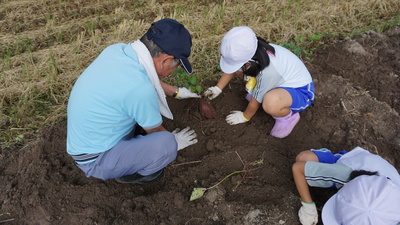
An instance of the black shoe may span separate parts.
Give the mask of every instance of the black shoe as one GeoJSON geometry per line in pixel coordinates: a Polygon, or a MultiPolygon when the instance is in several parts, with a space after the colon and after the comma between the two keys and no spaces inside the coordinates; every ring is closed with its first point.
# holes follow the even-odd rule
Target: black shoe
{"type": "Polygon", "coordinates": [[[142,184],[149,183],[155,181],[164,175],[164,168],[152,174],[145,176],[142,175],[138,173],[130,174],[132,175],[127,175],[117,178],[116,179],[117,182],[123,183],[127,183],[142,184]]]}

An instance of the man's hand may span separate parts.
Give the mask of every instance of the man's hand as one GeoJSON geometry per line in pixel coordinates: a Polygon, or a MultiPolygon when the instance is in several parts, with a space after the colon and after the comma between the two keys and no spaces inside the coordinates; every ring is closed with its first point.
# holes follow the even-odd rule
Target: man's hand
{"type": "Polygon", "coordinates": [[[194,98],[200,98],[200,95],[192,92],[186,88],[182,87],[180,88],[178,88],[177,93],[175,97],[175,98],[179,99],[194,98]]]}
{"type": "Polygon", "coordinates": [[[231,114],[226,117],[226,120],[228,124],[233,125],[241,123],[244,123],[249,121],[249,119],[245,118],[243,114],[243,112],[239,111],[231,111],[231,114]]]}
{"type": "Polygon", "coordinates": [[[318,215],[315,203],[307,203],[302,201],[302,206],[300,209],[298,213],[299,219],[302,225],[316,225],[318,221],[318,215]]]}
{"type": "Polygon", "coordinates": [[[204,92],[204,95],[210,100],[214,99],[215,98],[221,94],[222,92],[222,91],[218,86],[214,86],[209,88],[204,92]]]}
{"type": "Polygon", "coordinates": [[[180,129],[178,128],[173,131],[172,134],[174,134],[178,145],[178,151],[189,146],[194,144],[198,142],[198,141],[196,138],[197,136],[194,130],[189,127],[187,127],[180,131],[180,129]]]}

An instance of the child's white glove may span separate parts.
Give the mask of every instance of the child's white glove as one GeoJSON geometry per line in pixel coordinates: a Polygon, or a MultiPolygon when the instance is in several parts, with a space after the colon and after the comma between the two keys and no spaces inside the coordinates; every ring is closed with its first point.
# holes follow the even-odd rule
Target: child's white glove
{"type": "Polygon", "coordinates": [[[318,215],[315,203],[306,203],[302,201],[301,200],[302,206],[298,213],[299,219],[302,225],[316,225],[318,221],[318,215]]]}
{"type": "Polygon", "coordinates": [[[231,111],[231,114],[226,117],[226,122],[231,125],[239,124],[240,123],[244,123],[249,121],[250,120],[244,117],[243,112],[239,111],[231,111]]]}
{"type": "Polygon", "coordinates": [[[194,130],[189,127],[187,127],[180,131],[180,129],[178,128],[173,131],[172,134],[174,134],[178,145],[178,151],[189,146],[194,144],[198,142],[198,141],[196,138],[197,136],[194,130]]]}
{"type": "Polygon", "coordinates": [[[221,94],[222,92],[222,91],[218,86],[214,86],[209,88],[204,92],[204,95],[210,100],[214,99],[215,98],[221,94]]]}
{"type": "Polygon", "coordinates": [[[178,89],[176,94],[175,98],[179,99],[194,98],[200,98],[200,95],[197,94],[192,92],[188,89],[183,87],[179,88],[176,89],[178,89]]]}

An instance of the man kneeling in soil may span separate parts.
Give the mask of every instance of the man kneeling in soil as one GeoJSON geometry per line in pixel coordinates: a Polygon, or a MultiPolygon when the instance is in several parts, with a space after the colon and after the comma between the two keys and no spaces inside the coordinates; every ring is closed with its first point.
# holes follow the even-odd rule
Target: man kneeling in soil
{"type": "Polygon", "coordinates": [[[296,162],[292,168],[295,183],[300,196],[302,205],[298,213],[300,221],[303,225],[317,224],[318,220],[318,214],[316,206],[311,197],[308,186],[328,188],[341,188],[338,192],[327,201],[322,210],[322,220],[324,225],[344,225],[353,224],[362,225],[366,224],[373,225],[383,224],[387,225],[400,223],[400,176],[396,169],[389,163],[379,156],[371,153],[359,147],[357,147],[350,152],[342,151],[337,154],[333,154],[330,150],[326,149],[312,150],[303,151],[296,158],[296,162]]]}
{"type": "Polygon", "coordinates": [[[84,171],[87,177],[91,176],[105,180],[113,178],[122,183],[134,183],[141,184],[153,181],[162,176],[165,167],[177,157],[177,151],[193,144],[197,143],[196,133],[188,127],[181,131],[177,130],[169,133],[162,125],[162,115],[172,120],[172,115],[166,100],[166,95],[180,99],[184,98],[201,97],[185,88],[179,88],[163,83],[160,79],[169,76],[180,64],[189,74],[193,71],[187,58],[190,54],[192,42],[190,34],[183,25],[172,19],[163,19],[154,23],[141,39],[129,44],[115,44],[107,47],[81,75],[76,82],[70,95],[68,110],[67,152],[71,155],[78,167],[84,171]]]}

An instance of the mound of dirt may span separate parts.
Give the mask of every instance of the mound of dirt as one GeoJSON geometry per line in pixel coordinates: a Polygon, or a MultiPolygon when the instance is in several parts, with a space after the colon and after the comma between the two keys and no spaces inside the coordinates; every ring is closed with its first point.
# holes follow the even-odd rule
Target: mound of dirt
{"type": "MultiPolygon", "coordinates": [[[[217,113],[214,119],[204,119],[198,110],[199,100],[181,100],[169,99],[175,121],[165,120],[165,125],[169,130],[190,126],[196,130],[199,142],[195,145],[180,151],[176,160],[166,168],[165,176],[157,182],[144,185],[120,184],[113,180],[104,181],[85,177],[65,151],[66,122],[43,129],[39,138],[21,148],[1,150],[0,179],[0,223],[13,224],[203,224],[299,224],[297,214],[300,205],[299,198],[292,178],[291,167],[297,154],[305,149],[326,147],[336,152],[344,149],[350,150],[356,146],[361,146],[389,160],[396,168],[400,168],[400,118],[398,113],[400,109],[399,77],[400,71],[400,26],[381,34],[369,32],[353,39],[347,39],[315,52],[313,61],[307,65],[315,81],[316,95],[315,103],[308,109],[300,113],[301,119],[290,136],[283,139],[274,138],[268,134],[274,124],[274,119],[260,109],[249,123],[232,126],[226,124],[225,118],[231,110],[244,110],[246,105],[244,84],[239,80],[233,80],[220,96],[211,102],[217,113]],[[194,187],[212,187],[233,171],[246,171],[234,174],[215,187],[207,191],[204,197],[188,201],[194,187]]],[[[311,189],[319,210],[335,190],[311,189]]]]}

